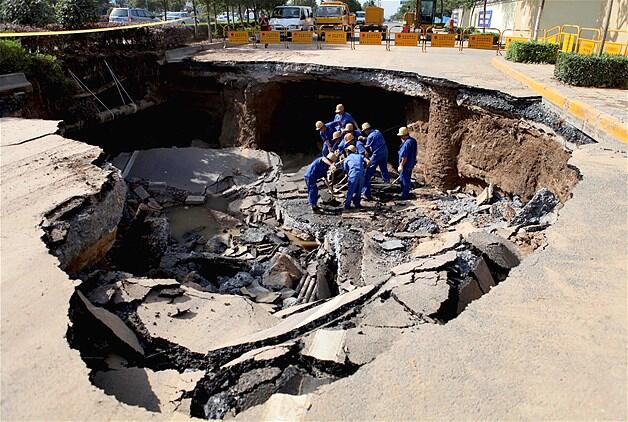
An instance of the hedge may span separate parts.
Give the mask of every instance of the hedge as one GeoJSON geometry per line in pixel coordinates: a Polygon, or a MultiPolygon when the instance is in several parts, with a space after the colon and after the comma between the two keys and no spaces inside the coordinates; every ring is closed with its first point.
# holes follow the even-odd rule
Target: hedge
{"type": "Polygon", "coordinates": [[[51,55],[39,53],[30,53],[17,41],[5,39],[0,41],[0,74],[20,72],[23,72],[39,93],[51,107],[64,107],[63,103],[74,91],[74,85],[72,81],[66,77],[64,70],[60,61],[55,57],[51,55]]]}
{"type": "Polygon", "coordinates": [[[534,41],[527,41],[523,42],[517,41],[509,44],[506,54],[506,59],[514,62],[533,63],[544,63],[555,64],[558,55],[559,45],[554,43],[541,43],[534,41]]]}
{"type": "Polygon", "coordinates": [[[614,88],[620,88],[624,89],[628,88],[628,57],[613,55],[580,55],[576,53],[561,53],[558,57],[554,71],[554,75],[558,80],[571,85],[589,87],[614,88]]]}

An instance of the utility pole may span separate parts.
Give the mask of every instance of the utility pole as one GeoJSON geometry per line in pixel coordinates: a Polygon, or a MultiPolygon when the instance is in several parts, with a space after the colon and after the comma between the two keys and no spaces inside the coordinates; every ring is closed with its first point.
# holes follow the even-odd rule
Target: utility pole
{"type": "Polygon", "coordinates": [[[486,14],[487,0],[484,0],[483,11],[483,33],[487,32],[486,31],[486,14]]]}
{"type": "Polygon", "coordinates": [[[534,40],[538,40],[538,35],[543,8],[544,8],[545,0],[541,0],[539,8],[537,12],[533,36],[534,40]]]}
{"type": "Polygon", "coordinates": [[[608,0],[607,14],[606,14],[604,23],[603,28],[603,32],[602,41],[599,48],[598,55],[602,55],[604,47],[610,22],[614,0],[608,0]]]}

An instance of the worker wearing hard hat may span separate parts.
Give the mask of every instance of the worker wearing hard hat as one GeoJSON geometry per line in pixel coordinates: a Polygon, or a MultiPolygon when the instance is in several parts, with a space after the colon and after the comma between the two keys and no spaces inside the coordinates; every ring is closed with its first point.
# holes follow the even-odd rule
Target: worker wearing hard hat
{"type": "Polygon", "coordinates": [[[337,151],[342,154],[346,154],[346,148],[350,146],[354,146],[359,154],[365,155],[366,151],[364,144],[361,142],[357,145],[355,136],[351,132],[347,132],[344,136],[342,141],[338,144],[337,151]]]}
{"type": "Polygon", "coordinates": [[[359,127],[352,115],[345,111],[345,108],[343,104],[339,104],[336,106],[335,113],[334,120],[333,120],[336,125],[336,130],[341,130],[345,127],[347,123],[352,123],[355,127],[359,127]]]}
{"type": "Polygon", "coordinates": [[[329,153],[326,157],[319,157],[314,160],[307,169],[304,176],[306,185],[308,192],[308,200],[313,212],[318,213],[321,209],[317,206],[318,196],[318,192],[317,181],[327,175],[327,172],[330,167],[337,159],[337,155],[333,153],[329,153]]]}
{"type": "Polygon", "coordinates": [[[336,152],[342,139],[342,133],[339,131],[335,131],[337,132],[333,132],[331,141],[326,144],[327,148],[324,144],[323,148],[323,156],[327,156],[330,152],[336,152]]]}
{"type": "Polygon", "coordinates": [[[385,139],[379,130],[372,128],[368,122],[364,122],[361,127],[363,136],[366,136],[366,140],[365,147],[368,153],[370,160],[370,164],[365,175],[365,183],[363,191],[364,196],[370,200],[371,198],[371,179],[375,173],[376,169],[379,167],[382,178],[387,184],[390,180],[387,167],[388,161],[388,151],[385,139]]]}
{"type": "Polygon", "coordinates": [[[326,123],[320,121],[315,122],[315,127],[319,134],[322,141],[322,156],[326,156],[330,152],[332,152],[331,148],[334,130],[334,122],[326,123]]]}
{"type": "Polygon", "coordinates": [[[352,202],[355,208],[360,208],[361,193],[364,182],[365,172],[365,168],[368,164],[368,160],[362,155],[358,153],[356,148],[354,145],[350,145],[346,148],[347,156],[343,162],[343,169],[347,175],[348,185],[344,208],[350,210],[352,202]]]}
{"type": "Polygon", "coordinates": [[[401,127],[398,132],[397,136],[401,137],[401,145],[398,154],[399,160],[398,171],[400,175],[400,180],[402,195],[402,199],[409,199],[409,194],[411,182],[411,175],[417,159],[417,143],[415,139],[410,136],[407,127],[401,127]]]}

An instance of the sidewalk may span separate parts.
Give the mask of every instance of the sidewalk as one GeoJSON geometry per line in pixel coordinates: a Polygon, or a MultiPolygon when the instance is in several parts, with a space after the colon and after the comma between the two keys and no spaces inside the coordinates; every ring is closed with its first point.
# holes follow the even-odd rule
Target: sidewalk
{"type": "Polygon", "coordinates": [[[490,61],[494,67],[514,79],[523,83],[536,93],[543,96],[544,100],[558,108],[565,118],[581,130],[599,141],[622,142],[628,144],[628,91],[619,89],[576,87],[564,84],[553,78],[554,66],[545,64],[533,64],[515,63],[507,61],[502,57],[495,57],[490,61]]]}

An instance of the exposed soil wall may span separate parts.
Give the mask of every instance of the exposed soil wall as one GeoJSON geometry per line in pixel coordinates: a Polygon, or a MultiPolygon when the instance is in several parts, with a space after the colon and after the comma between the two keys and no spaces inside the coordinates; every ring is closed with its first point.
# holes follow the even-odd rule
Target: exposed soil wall
{"type": "Polygon", "coordinates": [[[457,159],[457,171],[462,178],[477,179],[494,184],[504,191],[519,195],[527,202],[541,187],[546,187],[553,191],[563,202],[569,198],[570,192],[577,181],[578,175],[575,169],[567,165],[570,155],[558,141],[549,137],[526,123],[516,119],[489,115],[474,115],[458,124],[451,140],[460,147],[457,159]]]}
{"type": "Polygon", "coordinates": [[[456,104],[456,91],[451,89],[434,87],[430,97],[430,102],[428,130],[425,152],[424,171],[427,182],[440,189],[444,190],[453,188],[458,184],[459,179],[456,162],[459,148],[459,144],[452,136],[456,123],[466,113],[456,104]]]}

